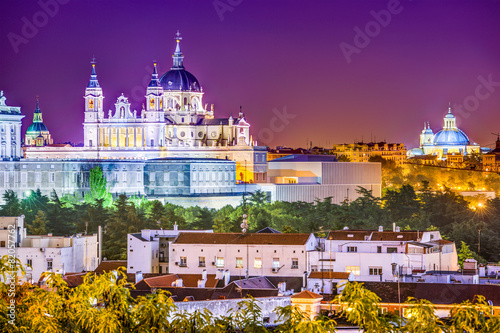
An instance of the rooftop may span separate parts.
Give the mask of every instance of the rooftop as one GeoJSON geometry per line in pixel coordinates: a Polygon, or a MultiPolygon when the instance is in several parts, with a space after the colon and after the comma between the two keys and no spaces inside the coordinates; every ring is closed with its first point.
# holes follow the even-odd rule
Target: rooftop
{"type": "Polygon", "coordinates": [[[255,244],[278,245],[304,245],[310,237],[310,234],[289,233],[251,233],[247,234],[235,233],[201,233],[181,232],[174,242],[176,244],[255,244]]]}

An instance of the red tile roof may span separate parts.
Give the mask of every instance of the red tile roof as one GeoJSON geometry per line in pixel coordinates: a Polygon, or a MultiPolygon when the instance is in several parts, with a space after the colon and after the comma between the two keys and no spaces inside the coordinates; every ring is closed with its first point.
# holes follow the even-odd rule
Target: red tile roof
{"type": "Polygon", "coordinates": [[[322,296],[313,292],[306,290],[303,291],[297,294],[292,295],[291,298],[295,298],[310,299],[323,298],[322,296]]]}
{"type": "MultiPolygon", "coordinates": [[[[183,279],[183,285],[186,287],[198,287],[198,281],[202,279],[202,274],[176,274],[179,278],[183,279]]],[[[205,288],[215,288],[219,280],[220,279],[216,279],[215,274],[207,274],[207,280],[205,284],[205,288]]]]}
{"type": "Polygon", "coordinates": [[[334,231],[330,231],[328,235],[328,240],[365,240],[365,236],[370,236],[371,232],[370,231],[362,230],[338,230],[334,231]],[[351,237],[349,236],[352,235],[351,237]]]}
{"type": "Polygon", "coordinates": [[[127,261],[125,260],[110,260],[108,261],[102,261],[99,265],[94,271],[94,272],[98,273],[109,272],[111,271],[116,270],[120,267],[122,267],[126,268],[127,266],[127,261]]]}
{"type": "Polygon", "coordinates": [[[197,233],[181,232],[174,242],[176,244],[251,244],[274,245],[305,245],[311,234],[287,233],[280,234],[256,233],[245,234],[237,233],[197,233]]]}

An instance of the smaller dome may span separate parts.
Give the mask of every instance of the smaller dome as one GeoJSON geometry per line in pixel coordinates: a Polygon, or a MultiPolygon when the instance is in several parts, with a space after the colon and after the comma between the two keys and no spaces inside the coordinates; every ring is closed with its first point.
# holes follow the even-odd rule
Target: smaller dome
{"type": "Polygon", "coordinates": [[[457,128],[451,129],[444,129],[436,133],[433,140],[435,145],[469,145],[470,141],[466,134],[461,130],[457,128]]]}
{"type": "Polygon", "coordinates": [[[38,132],[47,131],[48,133],[48,128],[42,123],[36,122],[34,123],[33,123],[28,127],[27,132],[38,132]]]}

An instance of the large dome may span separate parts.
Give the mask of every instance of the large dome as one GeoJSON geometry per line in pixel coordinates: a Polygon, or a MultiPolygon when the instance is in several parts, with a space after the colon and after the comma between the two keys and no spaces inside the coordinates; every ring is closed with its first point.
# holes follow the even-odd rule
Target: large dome
{"type": "Polygon", "coordinates": [[[28,127],[27,132],[37,132],[48,131],[47,127],[42,123],[36,122],[34,123],[33,123],[28,127]]]}
{"type": "Polygon", "coordinates": [[[184,69],[179,69],[175,68],[167,72],[161,76],[159,80],[162,87],[166,90],[178,90],[199,92],[202,90],[198,81],[194,75],[184,69]]]}
{"type": "Polygon", "coordinates": [[[433,140],[435,145],[469,145],[470,141],[466,134],[461,130],[457,128],[452,128],[448,129],[444,129],[436,133],[433,140]]]}

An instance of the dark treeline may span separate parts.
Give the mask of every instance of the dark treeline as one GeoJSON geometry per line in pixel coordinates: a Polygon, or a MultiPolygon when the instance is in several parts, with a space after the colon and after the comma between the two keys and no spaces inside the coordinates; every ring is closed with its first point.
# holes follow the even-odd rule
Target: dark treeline
{"type": "Polygon", "coordinates": [[[500,261],[500,200],[474,197],[466,199],[450,190],[431,191],[424,180],[422,187],[416,189],[410,185],[404,185],[397,189],[386,189],[381,198],[374,197],[370,191],[359,188],[360,197],[352,202],[345,201],[339,205],[333,204],[331,198],[313,203],[297,202],[269,202],[266,193],[259,191],[248,195],[238,207],[226,206],[218,210],[198,207],[186,208],[168,203],[132,198],[121,195],[115,199],[109,207],[105,207],[101,198],[90,203],[77,201],[71,196],[59,197],[54,193],[49,197],[41,195],[40,190],[32,191],[31,195],[21,200],[10,190],[3,195],[6,204],[0,206],[0,216],[17,216],[24,214],[28,234],[38,234],[69,235],[77,233],[96,233],[98,226],[102,226],[104,231],[103,256],[109,259],[126,259],[126,235],[144,229],[172,229],[175,223],[182,229],[212,229],[216,232],[241,232],[242,215],[247,214],[250,233],[270,226],[282,232],[313,232],[324,236],[328,230],[342,229],[347,226],[351,229],[376,229],[380,226],[391,229],[394,222],[403,229],[422,230],[440,230],[444,237],[456,242],[458,250],[462,241],[469,245],[470,249],[477,252],[480,233],[480,260],[500,261]]]}

